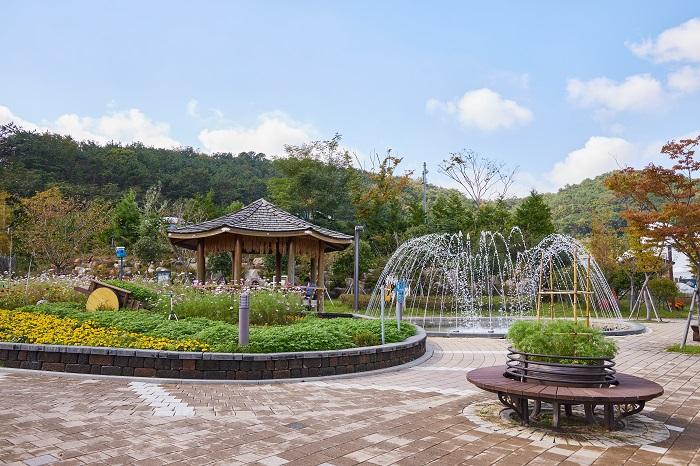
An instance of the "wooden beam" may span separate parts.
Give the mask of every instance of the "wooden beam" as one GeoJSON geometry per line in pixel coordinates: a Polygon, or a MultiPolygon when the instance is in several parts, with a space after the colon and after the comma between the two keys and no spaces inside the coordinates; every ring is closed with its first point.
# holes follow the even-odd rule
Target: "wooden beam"
{"type": "Polygon", "coordinates": [[[197,243],[197,279],[200,284],[204,284],[206,280],[205,255],[204,240],[200,239],[197,243]]]}
{"type": "Polygon", "coordinates": [[[293,286],[295,285],[295,246],[294,239],[290,239],[288,246],[288,268],[287,272],[288,276],[288,285],[293,286]]]}
{"type": "Polygon", "coordinates": [[[240,285],[241,278],[242,258],[242,252],[241,239],[238,237],[236,237],[233,258],[233,281],[234,285],[240,285]]]}

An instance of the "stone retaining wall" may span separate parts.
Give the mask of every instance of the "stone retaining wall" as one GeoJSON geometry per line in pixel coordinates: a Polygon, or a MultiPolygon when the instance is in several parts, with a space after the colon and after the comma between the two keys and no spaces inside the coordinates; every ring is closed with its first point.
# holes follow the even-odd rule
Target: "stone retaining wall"
{"type": "Polygon", "coordinates": [[[0,342],[0,366],[4,367],[89,374],[190,379],[207,379],[252,380],[314,377],[354,373],[391,367],[415,360],[425,353],[426,333],[418,326],[416,335],[403,342],[379,346],[330,351],[265,354],[186,352],[52,345],[44,345],[0,342]]]}

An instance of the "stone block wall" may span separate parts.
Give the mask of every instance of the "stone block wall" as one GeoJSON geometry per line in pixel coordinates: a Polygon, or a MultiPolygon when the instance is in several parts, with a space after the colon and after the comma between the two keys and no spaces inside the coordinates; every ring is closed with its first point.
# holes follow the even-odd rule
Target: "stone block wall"
{"type": "Polygon", "coordinates": [[[426,333],[418,326],[416,335],[403,342],[371,347],[330,351],[262,354],[232,353],[184,352],[74,346],[44,345],[0,342],[0,366],[15,368],[88,374],[187,379],[257,380],[313,377],[346,374],[386,368],[406,363],[421,357],[426,352],[426,333]]]}

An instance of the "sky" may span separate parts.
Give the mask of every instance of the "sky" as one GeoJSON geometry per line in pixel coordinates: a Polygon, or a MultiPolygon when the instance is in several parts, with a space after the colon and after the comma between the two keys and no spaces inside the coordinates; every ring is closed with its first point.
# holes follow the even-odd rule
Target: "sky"
{"type": "Polygon", "coordinates": [[[388,148],[405,159],[401,166],[418,174],[426,161],[430,183],[454,186],[437,168],[452,152],[469,149],[519,170],[512,194],[521,195],[532,189],[548,192],[622,166],[663,161],[658,149],[666,140],[700,134],[700,5],[695,1],[484,2],[306,1],[115,2],[6,0],[0,3],[2,58],[0,73],[0,124],[13,121],[28,129],[48,130],[100,142],[141,142],[159,147],[190,146],[207,153],[258,150],[275,157],[283,154],[283,144],[297,144],[342,134],[344,145],[366,161],[372,153],[384,154],[388,148]]]}

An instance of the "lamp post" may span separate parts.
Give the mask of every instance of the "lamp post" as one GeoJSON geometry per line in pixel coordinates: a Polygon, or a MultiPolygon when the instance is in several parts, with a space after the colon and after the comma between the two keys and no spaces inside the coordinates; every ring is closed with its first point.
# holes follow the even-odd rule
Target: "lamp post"
{"type": "Polygon", "coordinates": [[[359,246],[360,234],[363,230],[362,226],[356,225],[354,232],[354,268],[353,285],[354,289],[353,304],[353,311],[356,312],[359,310],[359,246]]]}

